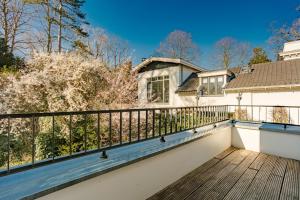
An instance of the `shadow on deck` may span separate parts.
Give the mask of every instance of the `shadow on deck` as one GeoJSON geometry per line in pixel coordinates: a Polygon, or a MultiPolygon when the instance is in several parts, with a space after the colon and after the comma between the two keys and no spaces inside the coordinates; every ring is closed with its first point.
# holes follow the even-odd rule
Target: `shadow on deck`
{"type": "Polygon", "coordinates": [[[300,199],[299,195],[300,191],[300,162],[298,161],[265,154],[235,148],[231,147],[214,158],[205,163],[201,166],[164,189],[153,196],[149,198],[149,200],[176,199],[180,200],[205,199],[291,199],[300,199]]]}

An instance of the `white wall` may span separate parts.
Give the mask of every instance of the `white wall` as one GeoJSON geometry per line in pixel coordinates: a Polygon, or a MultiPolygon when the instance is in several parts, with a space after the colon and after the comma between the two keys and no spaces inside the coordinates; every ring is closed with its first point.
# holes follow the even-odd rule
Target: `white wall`
{"type": "MultiPolygon", "coordinates": [[[[263,92],[257,92],[249,93],[251,92],[242,93],[241,105],[275,105],[296,106],[300,106],[300,91],[287,91],[285,92],[281,91],[271,92],[265,91],[261,91],[263,92]]],[[[199,105],[238,105],[238,103],[237,99],[238,93],[226,93],[222,96],[215,96],[217,97],[212,96],[200,97],[199,101],[199,105]]]]}
{"type": "Polygon", "coordinates": [[[297,134],[266,131],[267,130],[252,129],[240,128],[232,127],[232,146],[258,152],[289,158],[293,159],[300,160],[300,135],[297,134]]]}
{"type": "Polygon", "coordinates": [[[97,200],[101,199],[106,200],[137,200],[146,199],[193,170],[223,151],[231,146],[231,126],[223,129],[218,129],[213,134],[177,148],[144,160],[105,174],[66,188],[62,190],[55,192],[41,198],[41,200],[84,200],[97,200]]]}

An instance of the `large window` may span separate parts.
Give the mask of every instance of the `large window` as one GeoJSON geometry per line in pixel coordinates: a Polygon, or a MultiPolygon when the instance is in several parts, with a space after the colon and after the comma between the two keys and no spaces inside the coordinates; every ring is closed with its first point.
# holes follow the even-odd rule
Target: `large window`
{"type": "Polygon", "coordinates": [[[217,76],[213,77],[208,77],[202,78],[202,81],[203,95],[219,95],[223,94],[222,85],[223,87],[224,81],[224,77],[222,76],[217,76]]]}
{"type": "Polygon", "coordinates": [[[148,102],[157,103],[168,103],[169,101],[169,76],[159,76],[157,77],[148,78],[147,81],[147,96],[148,102]]]}

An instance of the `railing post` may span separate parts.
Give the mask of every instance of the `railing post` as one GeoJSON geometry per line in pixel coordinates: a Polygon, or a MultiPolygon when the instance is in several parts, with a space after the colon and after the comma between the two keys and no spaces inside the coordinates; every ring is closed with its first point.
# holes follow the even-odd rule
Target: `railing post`
{"type": "Polygon", "coordinates": [[[7,170],[9,173],[10,169],[10,136],[11,126],[10,117],[8,117],[8,121],[7,132],[7,170]]]}
{"type": "Polygon", "coordinates": [[[129,111],[129,143],[131,143],[132,133],[132,111],[129,111]]]}
{"type": "Polygon", "coordinates": [[[138,141],[140,141],[140,112],[138,109],[138,141]]]}
{"type": "Polygon", "coordinates": [[[120,111],[120,121],[119,134],[119,144],[122,144],[122,127],[123,129],[122,124],[123,121],[122,116],[122,111],[120,111]]]}
{"type": "Polygon", "coordinates": [[[100,114],[98,111],[97,116],[97,145],[98,151],[101,147],[101,143],[100,130],[100,114]]]}
{"type": "Polygon", "coordinates": [[[85,114],[84,117],[84,151],[87,152],[87,114],[85,114]]]}
{"type": "Polygon", "coordinates": [[[69,155],[72,155],[72,115],[69,115],[69,155]]]}
{"type": "Polygon", "coordinates": [[[52,140],[51,144],[52,148],[51,146],[52,150],[52,160],[54,160],[55,156],[55,151],[54,153],[55,147],[54,148],[55,140],[55,119],[53,114],[52,116],[52,140]]]}
{"type": "Polygon", "coordinates": [[[33,115],[32,120],[32,165],[34,165],[35,161],[35,118],[33,115]]]}
{"type": "Polygon", "coordinates": [[[145,111],[146,119],[145,118],[146,122],[145,127],[146,125],[145,130],[145,136],[147,140],[148,138],[148,109],[145,111]]]}
{"type": "Polygon", "coordinates": [[[155,137],[155,109],[153,109],[152,112],[152,137],[155,137]]]}

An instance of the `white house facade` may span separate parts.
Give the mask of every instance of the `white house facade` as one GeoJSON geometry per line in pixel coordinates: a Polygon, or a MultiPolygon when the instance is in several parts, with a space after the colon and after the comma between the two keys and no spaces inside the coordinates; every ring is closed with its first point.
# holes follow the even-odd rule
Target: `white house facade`
{"type": "Polygon", "coordinates": [[[237,67],[224,70],[207,70],[180,59],[162,58],[151,58],[147,59],[138,65],[135,69],[138,73],[138,93],[139,103],[141,107],[174,107],[185,106],[208,105],[259,105],[300,106],[300,41],[285,43],[283,52],[280,54],[284,60],[269,63],[255,64],[245,68],[237,67]]]}

